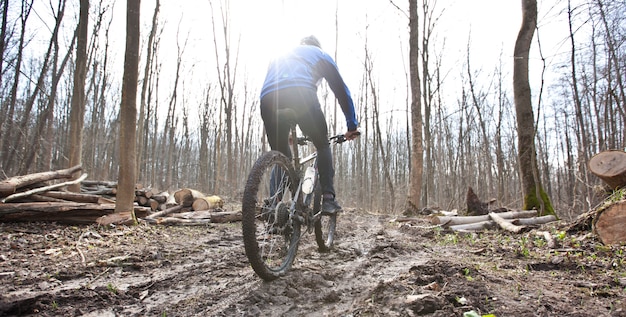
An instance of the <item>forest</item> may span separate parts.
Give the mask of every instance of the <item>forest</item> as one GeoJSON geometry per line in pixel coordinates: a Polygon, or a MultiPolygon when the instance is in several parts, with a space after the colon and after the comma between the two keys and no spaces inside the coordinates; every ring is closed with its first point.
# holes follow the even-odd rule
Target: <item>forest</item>
{"type": "MultiPolygon", "coordinates": [[[[261,152],[269,149],[258,110],[258,95],[269,48],[284,48],[306,34],[291,34],[276,20],[317,24],[323,48],[335,59],[352,92],[362,133],[356,141],[333,149],[339,198],[346,205],[390,214],[406,210],[415,141],[411,131],[419,116],[423,165],[419,206],[463,210],[469,186],[483,199],[495,198],[498,205],[520,209],[523,201],[513,88],[513,45],[522,19],[519,2],[496,5],[509,6],[515,20],[468,14],[467,20],[492,19],[504,24],[493,27],[514,31],[481,33],[470,28],[449,28],[455,24],[454,6],[463,6],[462,1],[420,1],[415,11],[419,22],[418,41],[409,41],[409,1],[306,1],[295,5],[286,1],[246,1],[206,0],[192,7],[159,0],[141,2],[137,95],[136,138],[120,137],[123,60],[126,8],[121,1],[56,0],[0,0],[0,178],[65,168],[79,162],[91,180],[117,180],[126,144],[136,144],[136,183],[168,191],[186,187],[238,201],[249,169],[261,152]],[[415,54],[420,82],[419,113],[412,109],[409,69],[410,54],[415,54]],[[283,17],[297,10],[310,11],[308,16],[283,17]],[[261,48],[253,30],[267,35],[261,48]],[[491,41],[499,45],[483,48],[480,41],[491,41]],[[453,36],[459,49],[450,49],[453,36]],[[202,23],[195,29],[188,27],[191,22],[202,23]],[[248,59],[253,51],[258,59],[248,59]]],[[[599,204],[605,194],[602,182],[589,172],[588,163],[593,155],[607,149],[624,149],[626,138],[626,5],[624,1],[590,0],[540,1],[537,25],[529,59],[534,119],[532,123],[539,178],[559,217],[569,220],[599,204]]],[[[317,89],[332,133],[345,132],[345,121],[331,91],[324,83],[317,89]]],[[[312,30],[294,27],[292,31],[312,30]]]]}

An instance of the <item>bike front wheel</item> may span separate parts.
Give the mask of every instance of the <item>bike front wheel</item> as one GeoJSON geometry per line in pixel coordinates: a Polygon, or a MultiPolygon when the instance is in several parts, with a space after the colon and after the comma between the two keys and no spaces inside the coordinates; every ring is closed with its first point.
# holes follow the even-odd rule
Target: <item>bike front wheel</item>
{"type": "MultiPolygon", "coordinates": [[[[328,252],[332,247],[334,242],[337,218],[337,214],[336,213],[329,215],[321,215],[316,221],[314,225],[315,235],[318,248],[319,252],[328,252]]],[[[317,184],[314,194],[314,203],[313,208],[314,214],[320,213],[322,204],[322,192],[321,187],[317,184]]]]}
{"type": "Polygon", "coordinates": [[[297,252],[301,230],[301,224],[299,220],[294,218],[291,211],[292,201],[297,189],[298,180],[289,158],[277,151],[271,151],[262,155],[255,163],[249,175],[244,191],[242,202],[242,228],[245,251],[252,267],[259,277],[267,281],[273,280],[283,275],[289,270],[297,252]]]}

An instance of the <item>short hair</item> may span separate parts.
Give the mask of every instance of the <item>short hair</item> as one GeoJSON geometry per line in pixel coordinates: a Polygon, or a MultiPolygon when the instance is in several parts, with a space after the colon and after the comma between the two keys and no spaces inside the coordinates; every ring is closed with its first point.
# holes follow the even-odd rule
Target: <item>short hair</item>
{"type": "Polygon", "coordinates": [[[321,45],[319,41],[314,35],[310,35],[301,39],[300,44],[303,45],[310,45],[315,46],[319,48],[321,48],[321,45]]]}

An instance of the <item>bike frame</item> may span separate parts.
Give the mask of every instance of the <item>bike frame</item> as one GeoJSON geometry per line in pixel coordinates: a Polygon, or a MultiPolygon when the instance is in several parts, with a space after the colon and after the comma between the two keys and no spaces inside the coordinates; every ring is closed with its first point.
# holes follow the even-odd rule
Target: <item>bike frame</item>
{"type": "MultiPolygon", "coordinates": [[[[313,189],[317,184],[318,179],[317,162],[317,151],[316,151],[301,159],[299,158],[298,141],[296,130],[293,126],[291,130],[292,142],[292,148],[294,168],[300,179],[296,193],[296,195],[293,199],[290,208],[290,216],[293,220],[299,208],[297,205],[301,195],[305,195],[302,198],[301,205],[304,212],[308,211],[311,200],[315,193],[315,192],[305,194],[302,189],[304,178],[304,170],[303,165],[313,161],[312,165],[315,169],[315,173],[313,179],[313,189]]],[[[310,215],[314,217],[305,217],[305,219],[298,219],[307,226],[307,232],[309,232],[315,220],[316,215],[310,215]]]]}

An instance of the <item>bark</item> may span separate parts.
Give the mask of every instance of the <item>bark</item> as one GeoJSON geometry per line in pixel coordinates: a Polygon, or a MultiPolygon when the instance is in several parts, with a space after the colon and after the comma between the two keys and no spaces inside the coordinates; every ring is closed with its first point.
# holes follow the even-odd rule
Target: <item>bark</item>
{"type": "MultiPolygon", "coordinates": [[[[93,224],[100,217],[114,212],[115,204],[95,204],[67,202],[60,203],[46,202],[34,202],[32,203],[12,203],[0,204],[0,222],[34,222],[38,221],[55,222],[66,224],[93,224]]],[[[143,207],[135,207],[139,213],[148,211],[143,207]]]]}
{"type": "Polygon", "coordinates": [[[30,185],[36,184],[55,179],[66,179],[71,178],[73,174],[83,169],[81,166],[75,166],[71,168],[47,172],[36,173],[27,175],[13,177],[2,181],[0,181],[0,196],[5,197],[12,194],[16,192],[17,189],[30,185]]]}
{"type": "Polygon", "coordinates": [[[61,183],[48,186],[41,187],[29,190],[24,192],[13,194],[3,199],[1,202],[4,203],[8,201],[29,196],[35,194],[42,193],[50,190],[73,185],[78,184],[87,177],[87,174],[83,174],[82,176],[77,179],[66,182],[61,183]]]}
{"type": "MultiPolygon", "coordinates": [[[[76,53],[76,67],[74,75],[74,80],[73,93],[71,99],[71,108],[69,122],[70,126],[69,135],[70,133],[69,143],[69,166],[73,166],[80,165],[82,161],[83,132],[85,105],[85,88],[86,70],[87,54],[86,50],[88,37],[89,7],[89,0],[80,0],[80,12],[78,26],[76,53]]],[[[78,183],[68,189],[74,192],[80,192],[80,186],[78,183]]],[[[78,178],[80,174],[74,173],[73,177],[78,178]]]]}
{"type": "Polygon", "coordinates": [[[480,201],[480,200],[471,187],[468,188],[466,201],[467,203],[467,215],[470,216],[484,215],[489,214],[488,203],[480,201]]]}
{"type": "Polygon", "coordinates": [[[134,194],[136,179],[136,127],[137,107],[136,103],[138,79],[139,51],[140,35],[140,0],[129,0],[127,3],[127,15],[126,46],[125,50],[124,73],[122,85],[122,102],[120,110],[120,122],[119,143],[120,163],[118,181],[118,191],[116,199],[116,212],[133,211],[133,204],[135,199],[134,194]]]}
{"type": "Polygon", "coordinates": [[[409,0],[409,27],[410,31],[409,38],[409,46],[411,99],[411,168],[407,201],[408,205],[406,210],[416,210],[420,208],[421,204],[422,179],[423,169],[422,119],[421,90],[420,86],[419,65],[419,23],[417,11],[417,0],[409,0]]]}
{"type": "Polygon", "coordinates": [[[113,204],[115,200],[107,199],[99,195],[94,195],[82,193],[67,192],[61,191],[49,191],[41,194],[42,196],[54,198],[69,201],[81,203],[106,204],[113,204]]]}
{"type": "Polygon", "coordinates": [[[538,172],[538,168],[534,140],[535,136],[534,117],[531,99],[531,91],[528,78],[529,52],[537,21],[537,0],[522,0],[522,24],[514,47],[514,68],[513,79],[514,97],[516,112],[518,140],[518,154],[522,184],[522,189],[524,205],[523,209],[529,210],[535,208],[541,211],[542,215],[555,214],[549,199],[541,187],[540,177],[535,177],[538,172]]]}

